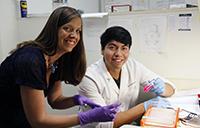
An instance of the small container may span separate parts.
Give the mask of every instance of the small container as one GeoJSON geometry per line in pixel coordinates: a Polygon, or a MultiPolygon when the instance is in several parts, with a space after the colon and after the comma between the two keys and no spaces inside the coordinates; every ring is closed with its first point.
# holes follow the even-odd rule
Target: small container
{"type": "Polygon", "coordinates": [[[20,0],[20,5],[21,17],[23,18],[27,17],[27,1],[25,0],[20,0]]]}
{"type": "Polygon", "coordinates": [[[143,83],[143,91],[146,93],[150,91],[154,86],[154,84],[152,83],[154,83],[156,79],[152,79],[152,80],[147,81],[143,83]]]}
{"type": "Polygon", "coordinates": [[[179,118],[178,117],[180,109],[179,108],[175,109],[159,108],[154,107],[150,107],[145,113],[142,117],[141,121],[140,119],[140,124],[141,126],[147,128],[145,127],[150,128],[177,128],[178,120],[179,118]]]}
{"type": "Polygon", "coordinates": [[[153,89],[153,85],[151,84],[144,86],[143,91],[146,93],[150,91],[151,89],[152,87],[153,89]]]}

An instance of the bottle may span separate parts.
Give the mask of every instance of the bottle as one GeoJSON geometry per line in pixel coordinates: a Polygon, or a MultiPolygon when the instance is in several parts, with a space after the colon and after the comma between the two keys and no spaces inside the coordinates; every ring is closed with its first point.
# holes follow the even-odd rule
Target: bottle
{"type": "Polygon", "coordinates": [[[25,0],[20,0],[20,4],[21,16],[23,18],[27,17],[27,1],[25,0]]]}

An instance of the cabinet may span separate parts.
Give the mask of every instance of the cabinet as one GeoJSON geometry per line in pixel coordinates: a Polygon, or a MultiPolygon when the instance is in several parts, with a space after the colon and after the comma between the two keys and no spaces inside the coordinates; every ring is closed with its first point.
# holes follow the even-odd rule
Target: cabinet
{"type": "Polygon", "coordinates": [[[89,13],[98,12],[100,11],[99,6],[99,0],[27,0],[27,11],[28,17],[41,16],[47,16],[56,8],[60,6],[70,6],[77,9],[81,10],[85,13],[89,13]]]}

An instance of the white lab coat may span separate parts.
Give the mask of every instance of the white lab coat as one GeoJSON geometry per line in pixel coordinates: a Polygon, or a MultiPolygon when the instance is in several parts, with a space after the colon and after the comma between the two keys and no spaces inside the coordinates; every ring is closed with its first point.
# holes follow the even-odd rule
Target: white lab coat
{"type": "MultiPolygon", "coordinates": [[[[111,104],[117,102],[121,102],[120,111],[124,111],[127,110],[132,107],[136,104],[139,93],[139,89],[146,81],[158,78],[159,77],[166,83],[170,83],[173,87],[173,84],[167,80],[159,76],[142,65],[142,64],[131,58],[129,58],[127,62],[122,66],[121,74],[120,89],[118,87],[114,80],[110,74],[107,70],[104,62],[102,57],[102,59],[91,65],[87,68],[86,74],[79,86],[79,93],[88,97],[94,101],[96,103],[102,105],[102,106],[111,104]]],[[[86,127],[107,128],[112,128],[113,126],[113,122],[108,122],[110,123],[106,123],[92,124],[86,126],[86,127]]]]}

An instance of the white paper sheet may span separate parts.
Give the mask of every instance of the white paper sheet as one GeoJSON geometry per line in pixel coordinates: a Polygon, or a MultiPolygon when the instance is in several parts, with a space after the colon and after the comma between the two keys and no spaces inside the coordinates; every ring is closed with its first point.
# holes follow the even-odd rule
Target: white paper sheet
{"type": "Polygon", "coordinates": [[[179,23],[178,21],[179,25],[178,23],[179,27],[178,25],[178,31],[191,31],[191,25],[192,17],[192,13],[182,13],[184,14],[179,14],[179,19],[178,17],[179,23]]]}
{"type": "MultiPolygon", "coordinates": [[[[191,89],[193,90],[189,90],[185,91],[187,90],[177,92],[175,95],[169,98],[165,98],[169,101],[173,108],[175,108],[179,107],[180,109],[184,109],[188,111],[193,112],[197,114],[200,114],[200,108],[197,94],[200,93],[200,89],[191,89]]],[[[180,115],[181,117],[181,112],[180,115]]]]}
{"type": "Polygon", "coordinates": [[[100,49],[100,36],[105,30],[108,23],[108,15],[104,15],[103,17],[99,16],[97,17],[93,17],[87,16],[83,18],[83,30],[85,46],[86,50],[91,51],[98,51],[99,53],[100,49]]]}
{"type": "Polygon", "coordinates": [[[165,41],[166,34],[167,22],[167,18],[164,16],[158,16],[156,17],[148,17],[140,18],[139,21],[139,35],[140,51],[145,52],[151,52],[162,53],[164,52],[164,48],[166,40],[165,41]]]}

